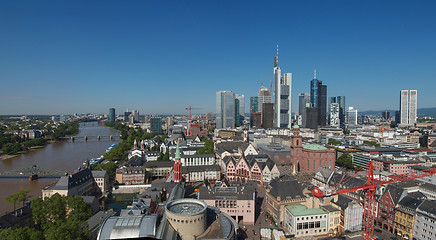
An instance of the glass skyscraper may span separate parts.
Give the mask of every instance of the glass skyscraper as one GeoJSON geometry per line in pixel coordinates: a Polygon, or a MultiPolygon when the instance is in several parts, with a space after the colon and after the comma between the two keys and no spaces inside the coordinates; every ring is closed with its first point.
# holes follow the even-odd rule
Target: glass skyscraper
{"type": "Polygon", "coordinates": [[[234,128],[235,126],[235,94],[231,91],[220,91],[216,93],[216,128],[234,128]]]}

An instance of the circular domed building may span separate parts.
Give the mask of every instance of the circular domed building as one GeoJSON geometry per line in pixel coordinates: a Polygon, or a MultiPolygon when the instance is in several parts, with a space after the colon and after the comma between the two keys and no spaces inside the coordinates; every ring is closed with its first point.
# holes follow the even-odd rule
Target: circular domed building
{"type": "Polygon", "coordinates": [[[180,199],[167,203],[165,207],[165,213],[168,220],[171,225],[180,235],[184,239],[195,239],[195,237],[201,234],[206,230],[207,226],[207,218],[206,213],[207,205],[202,201],[194,199],[180,199]]]}

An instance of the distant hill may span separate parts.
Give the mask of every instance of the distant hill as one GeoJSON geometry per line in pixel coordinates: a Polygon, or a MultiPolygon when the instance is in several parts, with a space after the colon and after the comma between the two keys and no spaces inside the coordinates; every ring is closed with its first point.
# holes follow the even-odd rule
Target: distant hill
{"type": "MultiPolygon", "coordinates": [[[[418,116],[429,116],[436,117],[436,107],[432,107],[434,108],[419,108],[418,111],[418,116]]],[[[358,112],[359,115],[379,115],[383,112],[386,111],[390,112],[393,117],[394,115],[396,110],[370,110],[366,111],[358,112]]]]}

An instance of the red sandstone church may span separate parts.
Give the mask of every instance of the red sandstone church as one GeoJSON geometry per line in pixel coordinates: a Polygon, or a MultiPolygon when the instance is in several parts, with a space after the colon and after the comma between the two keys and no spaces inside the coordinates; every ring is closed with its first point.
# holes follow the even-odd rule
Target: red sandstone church
{"type": "Polygon", "coordinates": [[[316,144],[303,144],[302,140],[302,136],[300,134],[300,130],[298,126],[293,126],[293,134],[291,138],[291,168],[294,173],[299,172],[314,173],[318,167],[327,167],[333,170],[335,165],[335,150],[332,150],[320,145],[316,144]]]}

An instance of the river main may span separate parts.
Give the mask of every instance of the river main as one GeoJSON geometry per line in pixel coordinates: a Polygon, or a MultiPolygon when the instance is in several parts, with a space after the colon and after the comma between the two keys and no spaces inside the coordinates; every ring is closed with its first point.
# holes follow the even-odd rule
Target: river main
{"type": "MultiPolygon", "coordinates": [[[[34,165],[44,168],[55,170],[61,170],[67,172],[72,172],[76,170],[82,165],[85,160],[98,157],[105,153],[105,151],[111,144],[120,142],[118,137],[111,141],[104,139],[98,141],[95,139],[90,139],[86,142],[82,140],[77,140],[73,142],[66,141],[62,141],[50,144],[43,148],[33,152],[26,153],[10,159],[0,161],[0,171],[24,169],[34,165]]],[[[13,210],[13,205],[5,202],[4,197],[23,189],[30,189],[31,198],[41,196],[41,189],[47,185],[57,181],[57,179],[41,179],[31,182],[27,179],[0,179],[0,215],[13,210]]],[[[80,123],[78,136],[119,136],[118,132],[112,129],[100,125],[96,122],[90,122],[86,123],[80,123]]],[[[17,207],[22,205],[18,202],[17,207]]]]}

